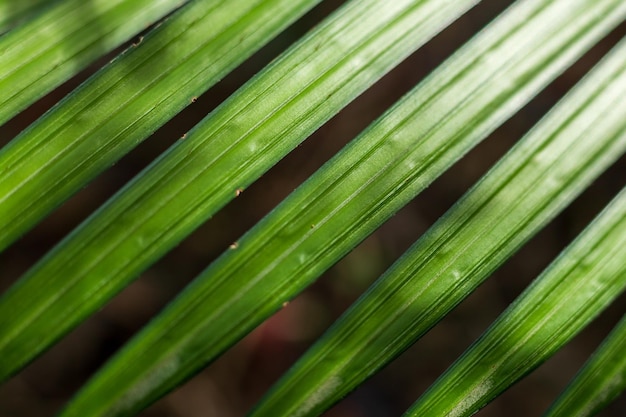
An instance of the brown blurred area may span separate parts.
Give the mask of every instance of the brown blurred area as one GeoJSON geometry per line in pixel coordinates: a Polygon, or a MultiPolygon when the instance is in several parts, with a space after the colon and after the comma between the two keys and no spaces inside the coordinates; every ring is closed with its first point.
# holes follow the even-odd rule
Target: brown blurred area
{"type": "MultiPolygon", "coordinates": [[[[206,266],[336,152],[512,1],[486,0],[423,47],[328,123],[248,189],[103,308],[6,384],[0,387],[0,417],[52,416],[101,365],[206,266]]],[[[146,417],[242,416],[277,379],[334,320],[556,102],[573,85],[626,33],[626,27],[622,25],[523,109],[291,303],[186,384],[139,415],[146,417]]],[[[397,360],[323,415],[327,417],[376,417],[400,415],[509,304],[626,183],[626,159],[621,159],[553,222],[526,245],[469,298],[397,360]]],[[[281,51],[343,2],[327,0],[201,97],[196,102],[80,192],[0,256],[0,290],[4,291],[48,250],[111,195],[281,51]]],[[[551,360],[477,414],[482,417],[503,416],[517,417],[540,416],[623,314],[626,297],[622,297],[551,360]]],[[[1,128],[0,146],[8,141],[111,57],[105,57],[1,128]]],[[[626,416],[626,400],[623,396],[600,415],[605,416],[626,416]]]]}

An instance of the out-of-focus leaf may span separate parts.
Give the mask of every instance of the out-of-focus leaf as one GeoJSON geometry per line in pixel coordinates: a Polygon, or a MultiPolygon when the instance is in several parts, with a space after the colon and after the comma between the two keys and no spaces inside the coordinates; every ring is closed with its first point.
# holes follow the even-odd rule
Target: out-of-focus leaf
{"type": "Polygon", "coordinates": [[[23,0],[19,1],[13,0],[0,0],[0,35],[30,17],[46,9],[50,5],[55,3],[55,0],[23,0]]]}
{"type": "Polygon", "coordinates": [[[97,58],[113,49],[181,5],[181,0],[65,0],[55,5],[24,25],[0,38],[0,126],[9,119],[60,84],[76,74],[97,58]]]}

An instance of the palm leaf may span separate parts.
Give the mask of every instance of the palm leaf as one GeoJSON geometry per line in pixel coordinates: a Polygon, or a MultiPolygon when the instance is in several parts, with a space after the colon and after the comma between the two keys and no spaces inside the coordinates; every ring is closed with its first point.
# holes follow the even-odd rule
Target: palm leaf
{"type": "Polygon", "coordinates": [[[561,347],[597,315],[626,288],[626,264],[622,261],[626,256],[626,240],[624,231],[626,226],[626,191],[624,191],[566,251],[505,311],[484,335],[407,411],[406,416],[420,416],[426,414],[434,416],[470,416],[510,385],[532,370],[561,347]]]}
{"type": "MultiPolygon", "coordinates": [[[[374,2],[352,2],[252,81],[206,118],[150,167],[27,273],[0,301],[0,377],[7,377],[129,283],[140,272],[213,214],[299,143],[355,96],[441,28],[445,22],[464,9],[457,0],[444,9],[434,2],[397,2],[382,16],[374,2]],[[323,55],[318,52],[320,44],[338,44],[323,55]],[[358,21],[367,22],[366,30],[349,23],[358,21]]],[[[70,161],[68,154],[59,165],[66,166],[70,161]]],[[[35,180],[28,182],[28,187],[34,186],[35,180]]]]}
{"type": "MultiPolygon", "coordinates": [[[[346,146],[196,277],[193,282],[107,363],[62,411],[63,416],[131,416],[181,385],[301,292],[476,146],[625,19],[626,3],[620,0],[518,0],[346,146]]],[[[475,5],[480,0],[350,0],[339,8],[214,110],[46,254],[0,297],[0,380],[9,379],[93,313],[244,190],[393,67],[475,5]]],[[[0,125],[134,35],[136,41],[0,150],[0,250],[6,249],[71,196],[131,150],[321,0],[142,1],[28,1],[19,4],[0,0],[0,61],[0,125]]],[[[549,222],[626,151],[626,116],[620,103],[626,92],[626,45],[622,42],[423,236],[340,318],[253,409],[252,416],[318,416],[413,344],[549,222]]],[[[407,415],[471,415],[552,355],[620,295],[625,285],[624,191],[408,411],[407,415]]],[[[620,325],[547,415],[592,415],[623,391],[623,329],[620,325]]]]}
{"type": "Polygon", "coordinates": [[[0,43],[0,50],[3,65],[0,74],[0,124],[5,122],[49,91],[76,74],[94,60],[122,43],[180,5],[179,0],[143,1],[80,1],[64,0],[46,12],[3,37],[0,43]]]}
{"type": "Polygon", "coordinates": [[[129,151],[186,106],[194,102],[195,98],[282,29],[316,3],[316,0],[275,0],[271,2],[240,0],[226,3],[217,1],[194,2],[148,34],[140,44],[135,45],[88,80],[54,108],[30,126],[0,151],[0,251],[6,247],[67,198],[129,151]]]}
{"type": "MultiPolygon", "coordinates": [[[[614,52],[613,58],[595,71],[572,95],[568,97],[447,213],[357,302],[289,373],[252,415],[315,415],[316,411],[335,402],[371,374],[403,351],[470,293],[517,249],[626,150],[626,120],[616,106],[626,88],[626,45],[614,52]],[[587,141],[590,131],[594,131],[594,141],[587,141]],[[565,151],[569,158],[561,158],[565,151]]],[[[518,318],[517,323],[534,323],[530,318],[518,318]]],[[[493,363],[492,357],[482,363],[493,363]]]]}
{"type": "Polygon", "coordinates": [[[576,376],[568,387],[546,413],[545,417],[567,416],[572,417],[585,417],[594,415],[623,392],[626,388],[626,356],[623,352],[626,348],[626,318],[622,318],[620,322],[576,376]]]}

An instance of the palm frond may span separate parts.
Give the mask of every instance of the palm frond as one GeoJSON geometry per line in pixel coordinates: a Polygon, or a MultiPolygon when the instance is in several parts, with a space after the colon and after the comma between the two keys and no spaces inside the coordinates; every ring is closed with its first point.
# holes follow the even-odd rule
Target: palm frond
{"type": "MultiPolygon", "coordinates": [[[[210,264],[87,382],[61,412],[62,416],[133,416],[193,377],[313,283],[521,109],[626,19],[624,0],[517,0],[337,153],[210,264]]],[[[0,381],[10,379],[84,321],[239,195],[398,64],[474,7],[482,7],[481,0],[347,0],[190,129],[35,263],[0,298],[0,381]]],[[[271,40],[325,0],[142,1],[68,0],[15,2],[0,0],[0,125],[4,125],[100,59],[96,72],[0,149],[0,251],[7,250],[58,207],[154,133],[271,40]]],[[[431,329],[615,163],[626,150],[626,40],[616,46],[360,297],[277,382],[250,412],[251,416],[319,416],[387,365],[431,329]]],[[[471,416],[558,351],[624,292],[626,281],[626,191],[622,191],[607,207],[406,412],[406,416],[471,416]]],[[[623,320],[545,416],[593,415],[624,390],[623,320]]]]}

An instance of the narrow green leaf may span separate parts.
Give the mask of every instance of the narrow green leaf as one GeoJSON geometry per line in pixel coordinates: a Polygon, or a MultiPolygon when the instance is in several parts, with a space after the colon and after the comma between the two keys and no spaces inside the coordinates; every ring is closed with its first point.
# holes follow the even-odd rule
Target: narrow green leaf
{"type": "MultiPolygon", "coordinates": [[[[459,417],[472,415],[496,396],[547,359],[581,330],[626,288],[626,193],[626,188],[578,238],[496,321],[427,391],[407,412],[405,416],[452,416],[459,417]]],[[[626,139],[626,126],[622,126],[622,137],[626,139]]],[[[626,86],[626,77],[622,77],[622,87],[626,86]]]]}
{"type": "Polygon", "coordinates": [[[181,0],[65,0],[51,7],[26,24],[0,38],[0,126],[5,122],[39,98],[86,67],[92,61],[116,47],[181,5],[181,0]]]}
{"type": "Polygon", "coordinates": [[[597,413],[626,390],[626,316],[625,316],[575,377],[566,389],[546,413],[543,417],[591,417],[597,413]]]}
{"type": "Polygon", "coordinates": [[[5,248],[67,198],[147,137],[260,47],[321,0],[205,0],[189,4],[149,34],[139,43],[96,74],[6,146],[0,150],[0,250],[5,248]]]}
{"type": "Polygon", "coordinates": [[[13,0],[0,0],[0,35],[23,21],[44,10],[51,4],[56,2],[53,0],[23,0],[19,1],[13,0]]]}
{"type": "MultiPolygon", "coordinates": [[[[82,415],[92,404],[110,403],[114,409],[127,407],[134,403],[147,404],[196,372],[302,289],[463,154],[533,96],[545,84],[625,15],[626,7],[619,1],[608,2],[563,0],[552,2],[532,1],[522,2],[466,47],[317,173],[203,273],[182,295],[92,381],[68,408],[66,416],[82,415]],[[564,30],[573,24],[579,31],[564,30]]],[[[270,415],[290,415],[291,411],[285,411],[270,415]]]]}
{"type": "MultiPolygon", "coordinates": [[[[314,416],[334,403],[398,355],[423,334],[482,282],[485,278],[626,150],[626,120],[618,103],[626,92],[626,44],[600,68],[524,139],[444,216],[353,306],[333,326],[276,385],[252,413],[254,417],[283,415],[314,416]]],[[[526,61],[531,55],[522,55],[526,61]]]]}
{"type": "MultiPolygon", "coordinates": [[[[0,299],[0,379],[14,372],[115,294],[147,267],[230,200],[351,100],[401,60],[476,2],[473,0],[403,0],[383,5],[377,0],[357,0],[347,4],[302,41],[250,82],[189,133],[134,181],[56,248],[0,299]]],[[[105,401],[91,407],[107,407],[105,401]]]]}

